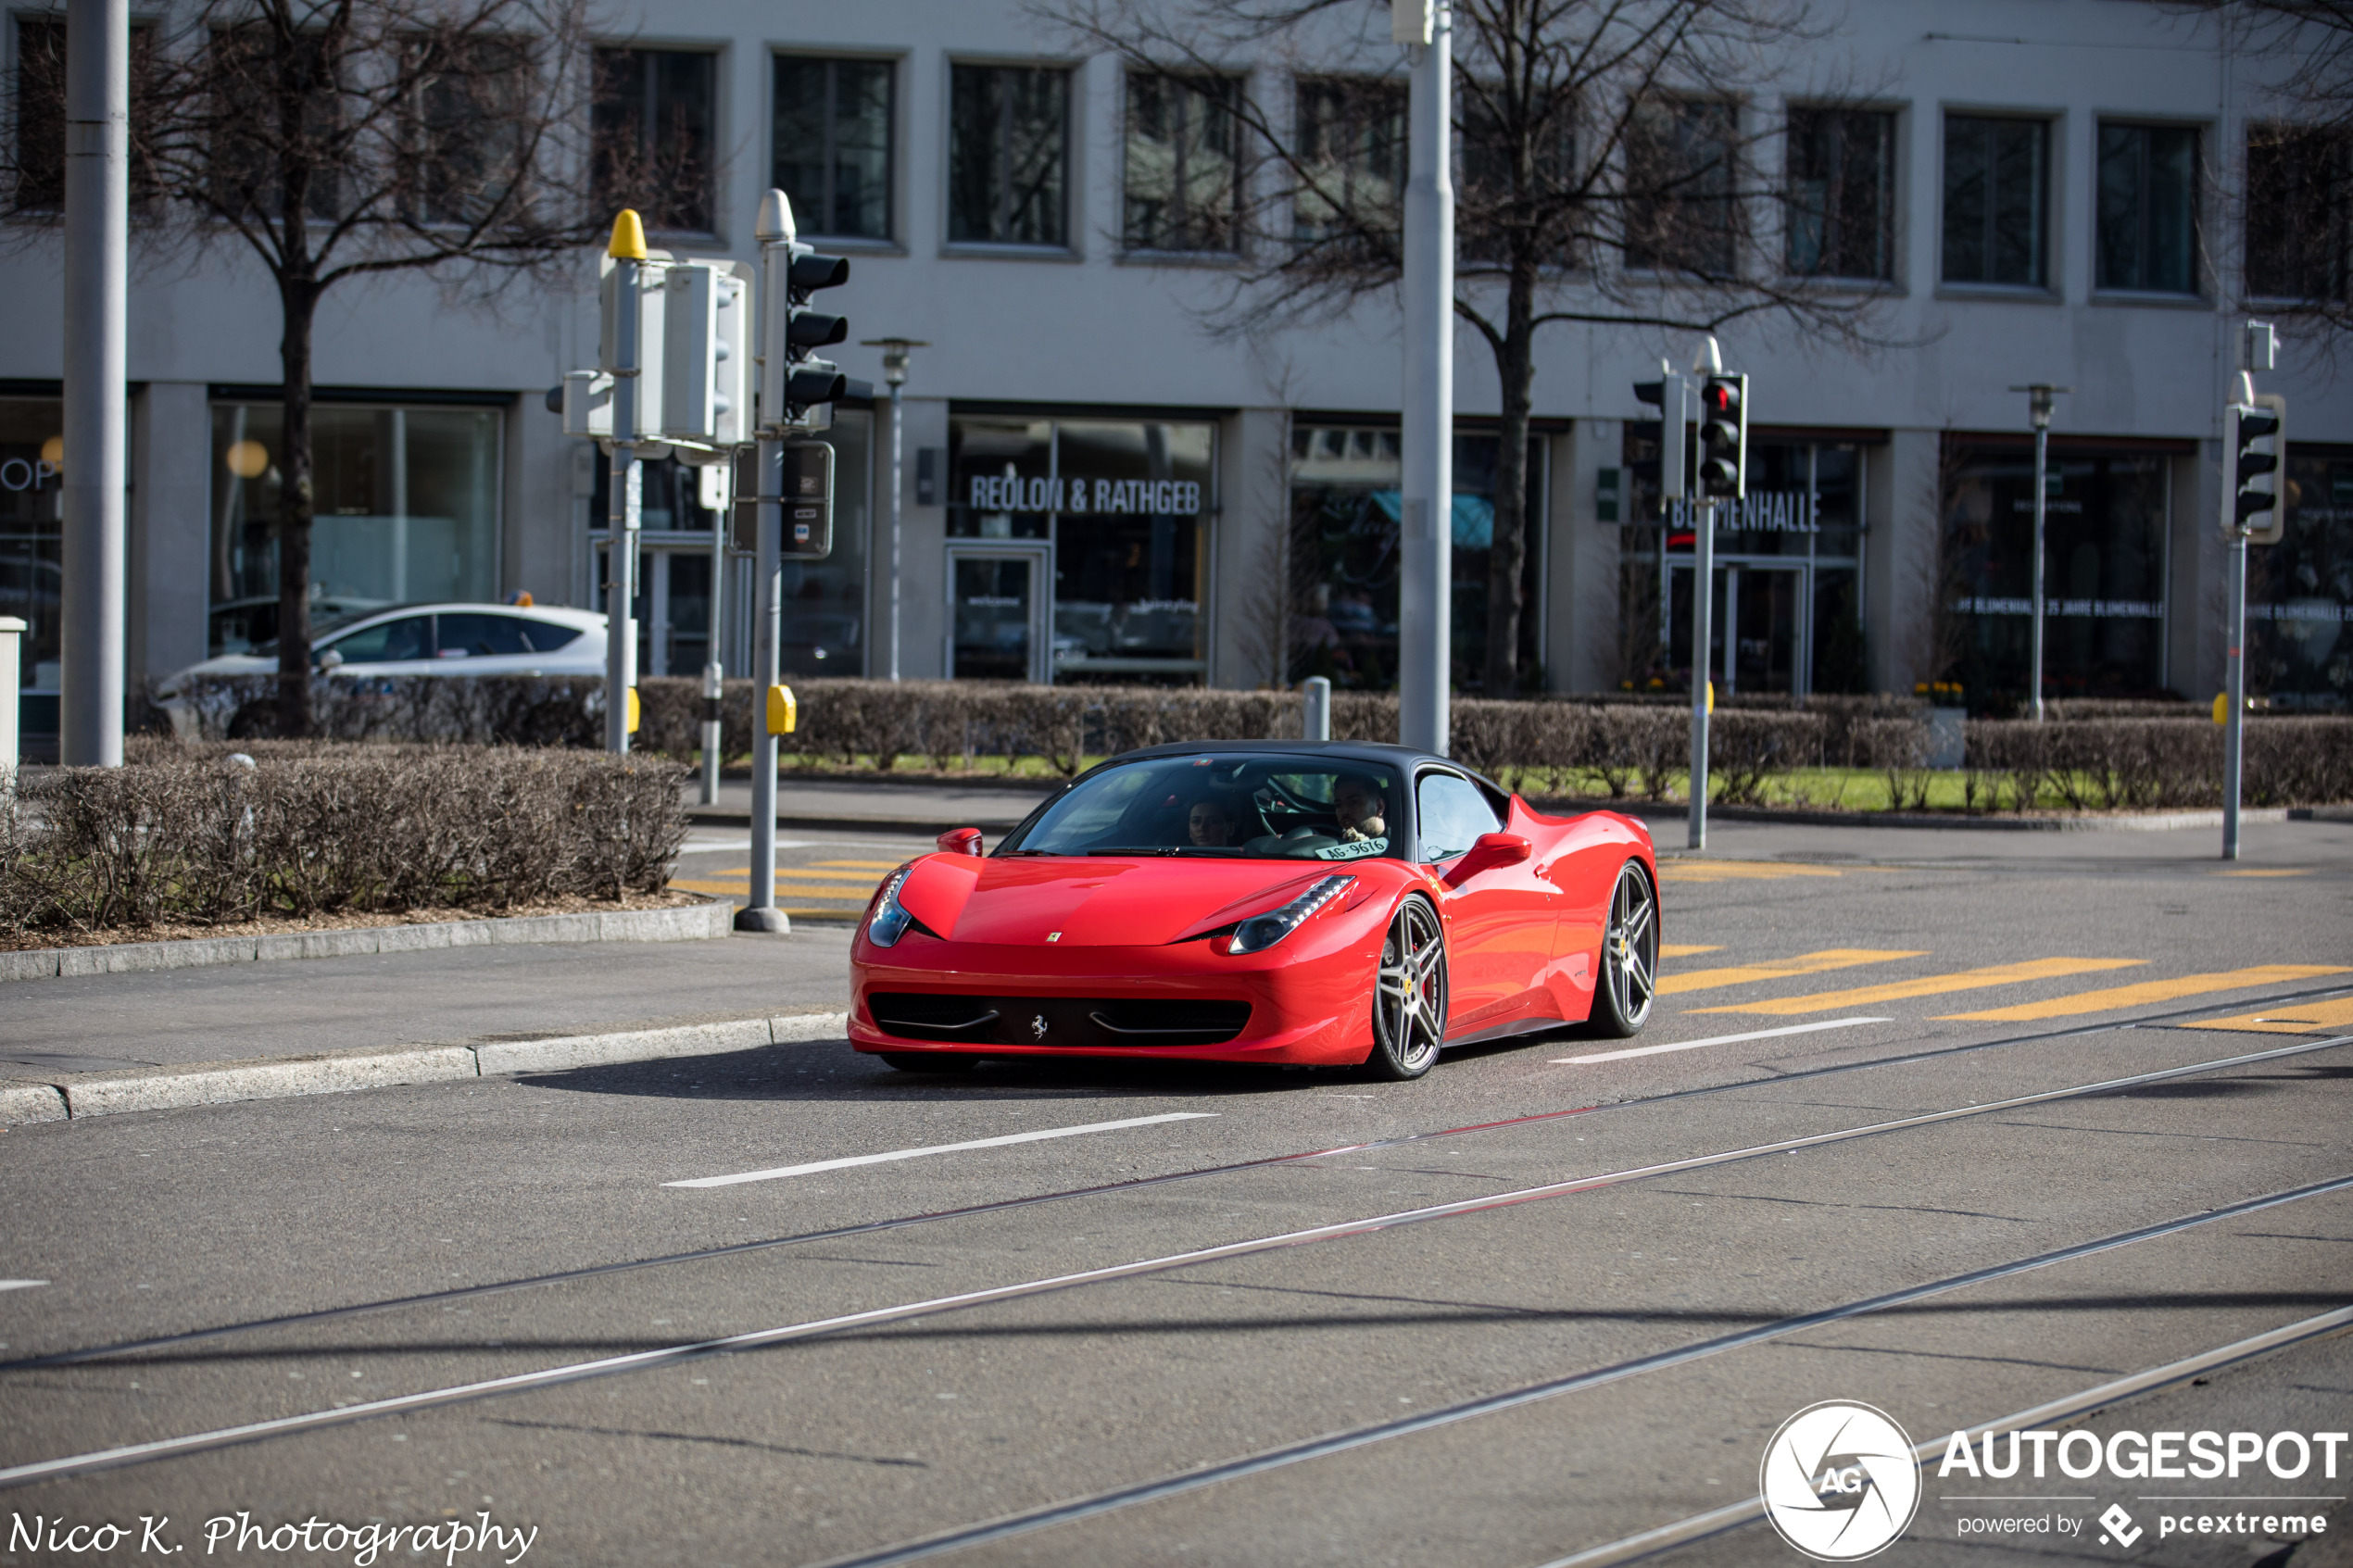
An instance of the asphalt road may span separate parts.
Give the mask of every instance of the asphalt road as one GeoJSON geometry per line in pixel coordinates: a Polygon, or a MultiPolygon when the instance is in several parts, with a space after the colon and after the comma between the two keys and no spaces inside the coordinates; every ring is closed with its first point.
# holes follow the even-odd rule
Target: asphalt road
{"type": "MultiPolygon", "coordinates": [[[[10,1548],[0,1561],[144,1562],[142,1515],[183,1562],[352,1562],[355,1552],[208,1545],[207,1522],[433,1526],[432,1559],[508,1560],[459,1540],[456,1524],[538,1531],[522,1561],[564,1563],[1536,1564],[1804,1561],[1743,1512],[1776,1428],[1818,1400],[1874,1405],[1919,1444],[2055,1404],[2037,1428],[2320,1434],[2352,1426],[2353,1200],[2353,827],[2305,822],[2251,832],[2249,862],[2214,865],[2206,834],[2081,835],[2105,843],[1960,846],[1939,864],[1856,834],[1826,846],[1758,837],[1664,870],[1670,995],[1635,1042],[1559,1036],[1453,1054],[1419,1084],[1379,1085],[1336,1073],[1067,1062],[990,1064],[967,1079],[898,1075],[835,1042],[570,1073],[51,1123],[0,1133],[0,1276],[40,1283],[0,1290],[0,1467],[79,1460],[47,1479],[3,1475],[11,1520],[129,1527],[111,1554],[10,1548]],[[1077,1128],[1096,1130],[704,1186],[667,1185],[1077,1128]]],[[[2218,1564],[2343,1562],[2353,1445],[2337,1448],[2334,1472],[2179,1480],[1921,1474],[1919,1506],[1887,1563],[2080,1561],[2218,1564]],[[2165,1522],[2225,1515],[2255,1524],[2222,1535],[2165,1522]]],[[[838,938],[778,945],[780,982],[819,1000],[838,938]]],[[[806,843],[795,865],[846,861],[888,858],[875,840],[806,843]]]]}

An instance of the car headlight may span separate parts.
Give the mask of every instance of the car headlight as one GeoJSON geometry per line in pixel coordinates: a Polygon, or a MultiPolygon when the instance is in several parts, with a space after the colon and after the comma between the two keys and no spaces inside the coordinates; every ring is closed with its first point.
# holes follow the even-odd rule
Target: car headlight
{"type": "Polygon", "coordinates": [[[912,867],[902,867],[889,877],[883,885],[873,914],[868,922],[866,935],[875,946],[887,948],[895,946],[913,921],[913,917],[898,902],[897,894],[912,867]]]}
{"type": "Polygon", "coordinates": [[[1235,929],[1228,951],[1235,956],[1259,952],[1281,941],[1318,910],[1335,899],[1357,881],[1353,876],[1337,875],[1321,878],[1293,900],[1277,909],[1241,922],[1235,929]]]}

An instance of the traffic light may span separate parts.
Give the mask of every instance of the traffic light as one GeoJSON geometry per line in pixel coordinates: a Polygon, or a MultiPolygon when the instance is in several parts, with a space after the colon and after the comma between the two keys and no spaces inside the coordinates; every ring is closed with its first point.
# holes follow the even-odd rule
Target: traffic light
{"type": "Polygon", "coordinates": [[[2242,531],[2249,544],[2274,544],[2283,537],[2285,512],[2281,504],[2281,477],[2285,457],[2285,399],[2278,395],[2267,394],[2226,407],[2224,424],[2223,526],[2226,537],[2236,537],[2242,531]]]}
{"type": "Polygon", "coordinates": [[[1704,495],[1714,498],[1744,497],[1747,420],[1745,375],[1717,372],[1703,376],[1700,386],[1701,419],[1699,489],[1704,495]]]}
{"type": "Polygon", "coordinates": [[[666,307],[669,261],[666,253],[650,253],[635,259],[635,269],[623,269],[610,252],[600,261],[598,372],[605,384],[588,383],[598,395],[587,402],[600,406],[586,422],[602,427],[582,432],[628,441],[659,441],[664,427],[664,394],[666,307]],[[632,371],[635,386],[634,429],[610,429],[610,408],[603,395],[616,370],[632,371]],[[631,284],[623,280],[633,280],[635,291],[634,334],[624,322],[625,291],[631,284]]]}
{"type": "Polygon", "coordinates": [[[763,300],[760,391],[761,420],[763,426],[811,428],[810,412],[846,395],[847,379],[835,364],[815,357],[814,350],[846,341],[849,332],[847,318],[812,309],[809,303],[815,291],[845,284],[850,272],[848,258],[822,254],[799,241],[788,197],[780,190],[772,190],[763,202],[758,229],[763,243],[763,264],[768,297],[763,300]]]}
{"type": "Polygon", "coordinates": [[[1637,439],[1652,442],[1657,456],[1629,464],[1633,474],[1651,483],[1661,501],[1681,499],[1686,494],[1686,453],[1688,443],[1687,381],[1661,361],[1661,380],[1634,383],[1636,400],[1661,409],[1659,419],[1632,421],[1631,430],[1637,439]]]}
{"type": "Polygon", "coordinates": [[[751,439],[747,393],[750,270],[741,263],[689,260],[670,264],[662,297],[664,308],[661,432],[667,437],[727,448],[751,439]]]}

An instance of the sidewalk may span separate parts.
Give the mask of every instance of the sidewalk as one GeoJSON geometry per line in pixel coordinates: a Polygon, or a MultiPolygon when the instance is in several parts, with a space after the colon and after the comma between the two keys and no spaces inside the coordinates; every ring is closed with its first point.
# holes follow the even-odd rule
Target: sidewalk
{"type": "MultiPolygon", "coordinates": [[[[777,825],[790,829],[865,829],[935,834],[960,826],[976,826],[993,834],[1013,827],[1058,786],[1027,781],[997,784],[862,779],[799,779],[787,774],[780,779],[777,794],[777,825]]],[[[750,824],[751,783],[747,778],[722,779],[717,804],[689,804],[688,814],[699,826],[747,827],[750,824]]],[[[697,798],[697,785],[688,785],[688,799],[697,798]]]]}

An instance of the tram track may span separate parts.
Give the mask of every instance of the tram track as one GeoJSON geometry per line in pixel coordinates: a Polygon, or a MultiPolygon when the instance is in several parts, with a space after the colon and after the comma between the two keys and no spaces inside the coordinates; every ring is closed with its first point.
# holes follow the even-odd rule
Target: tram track
{"type": "MultiPolygon", "coordinates": [[[[1609,1112],[1646,1109],[1768,1085],[1778,1085],[2173,1022],[2217,1010],[2209,1003],[2125,1021],[2076,1025],[1742,1079],[1245,1160],[1220,1163],[1112,1183],[1102,1183],[736,1243],[239,1322],[1,1361],[0,1375],[103,1361],[256,1333],[303,1328],[391,1311],[445,1306],[520,1291],[591,1281],[655,1269],[673,1268],[1088,1198],[1140,1192],[1170,1185],[1609,1112]]],[[[2340,993],[2347,987],[2332,985],[2278,994],[2251,1004],[2266,1009],[2340,993]]]]}
{"type": "MultiPolygon", "coordinates": [[[[1426,1223],[1480,1213],[1684,1172],[1711,1168],[2060,1101],[2090,1098],[2290,1059],[2353,1044],[2353,1036],[2338,1036],[1823,1132],[1212,1247],[720,1337],[560,1366],[0,1469],[0,1488],[134,1465],[397,1414],[447,1407],[901,1323],[925,1317],[1426,1223]]],[[[2084,1247],[2109,1249],[2223,1216],[2222,1209],[2084,1247]]],[[[2353,1185],[2350,1175],[2245,1202],[2263,1208],[2353,1185]]],[[[2054,1253],[2000,1267],[2015,1272],[2048,1266],[2063,1257],[2054,1253]]],[[[1908,1296],[1899,1291],[1855,1311],[1879,1311],[1908,1296]]],[[[1982,1271],[1953,1280],[1978,1283],[1982,1271]]],[[[1944,1282],[1933,1289],[1961,1288],[1960,1283],[1944,1282]]],[[[1627,1104],[1658,1104],[1658,1098],[1627,1104]]]]}

